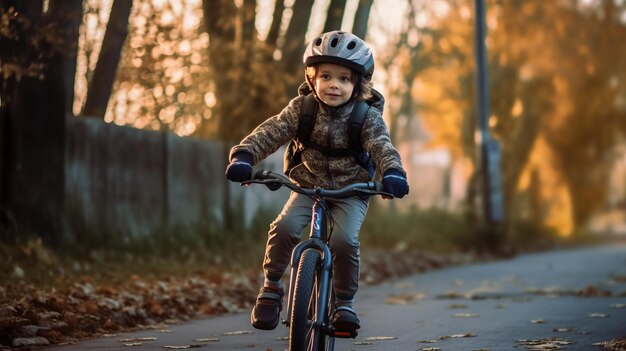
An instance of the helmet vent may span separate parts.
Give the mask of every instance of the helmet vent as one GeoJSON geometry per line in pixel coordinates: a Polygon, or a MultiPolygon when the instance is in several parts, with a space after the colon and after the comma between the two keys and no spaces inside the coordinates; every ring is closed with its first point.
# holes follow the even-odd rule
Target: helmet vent
{"type": "Polygon", "coordinates": [[[338,39],[337,38],[333,38],[331,41],[330,46],[332,47],[336,47],[338,42],[338,39]]]}
{"type": "Polygon", "coordinates": [[[316,47],[317,46],[320,46],[322,43],[322,38],[318,38],[315,42],[316,47]]]}
{"type": "Polygon", "coordinates": [[[347,46],[347,49],[350,50],[354,49],[356,47],[356,43],[355,41],[351,41],[347,46]]]}

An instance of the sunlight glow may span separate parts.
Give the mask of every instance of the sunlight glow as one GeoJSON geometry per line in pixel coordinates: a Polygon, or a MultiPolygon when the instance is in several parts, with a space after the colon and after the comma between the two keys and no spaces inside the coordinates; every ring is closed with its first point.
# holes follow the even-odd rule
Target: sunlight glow
{"type": "MultiPolygon", "coordinates": [[[[574,229],[572,201],[568,188],[562,180],[561,176],[554,167],[554,154],[552,150],[548,145],[543,137],[539,137],[535,142],[531,153],[529,162],[522,173],[518,182],[518,191],[536,194],[542,201],[543,224],[554,230],[560,235],[566,237],[571,235],[574,229]]],[[[531,214],[525,214],[526,217],[531,214]]]]}
{"type": "Polygon", "coordinates": [[[512,116],[517,117],[518,117],[523,113],[524,109],[524,107],[522,102],[518,97],[515,102],[512,108],[511,112],[512,116]]]}
{"type": "Polygon", "coordinates": [[[216,102],[216,97],[214,93],[212,92],[207,92],[204,96],[204,100],[207,107],[211,108],[215,106],[216,102]]]}

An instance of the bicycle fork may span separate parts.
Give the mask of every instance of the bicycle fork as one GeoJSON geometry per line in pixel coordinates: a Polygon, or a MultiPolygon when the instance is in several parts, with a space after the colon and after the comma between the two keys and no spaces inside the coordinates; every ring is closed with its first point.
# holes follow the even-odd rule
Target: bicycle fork
{"type": "Polygon", "coordinates": [[[318,296],[314,297],[318,301],[314,328],[318,330],[322,327],[327,328],[323,326],[329,303],[328,299],[330,286],[330,279],[332,272],[332,255],[328,246],[324,241],[325,239],[324,233],[323,208],[315,201],[312,209],[311,230],[310,235],[308,239],[298,244],[293,250],[291,260],[290,284],[288,298],[287,319],[282,322],[288,326],[291,318],[293,294],[295,293],[295,284],[297,271],[301,257],[305,250],[310,249],[314,249],[321,252],[322,260],[320,270],[318,276],[318,296]]]}

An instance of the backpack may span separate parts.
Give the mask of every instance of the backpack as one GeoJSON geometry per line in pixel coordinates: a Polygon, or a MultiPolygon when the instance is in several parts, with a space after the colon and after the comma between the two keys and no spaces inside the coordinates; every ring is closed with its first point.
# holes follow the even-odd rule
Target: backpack
{"type": "Polygon", "coordinates": [[[355,157],[357,163],[367,170],[372,179],[375,173],[375,166],[369,154],[363,148],[361,141],[361,133],[370,105],[365,101],[357,101],[352,111],[348,120],[348,133],[349,143],[348,148],[329,148],[311,141],[311,136],[315,123],[318,108],[318,104],[312,93],[305,96],[303,100],[296,137],[289,142],[285,151],[284,158],[284,172],[287,176],[293,168],[302,163],[301,156],[302,151],[306,148],[311,148],[316,150],[329,157],[342,157],[351,156],[355,157]]]}

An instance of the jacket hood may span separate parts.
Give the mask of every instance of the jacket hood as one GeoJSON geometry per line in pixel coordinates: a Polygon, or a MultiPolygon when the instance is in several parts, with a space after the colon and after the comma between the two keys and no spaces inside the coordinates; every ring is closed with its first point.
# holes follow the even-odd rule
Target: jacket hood
{"type": "Polygon", "coordinates": [[[298,95],[303,96],[305,96],[311,93],[312,93],[312,91],[310,87],[306,81],[299,86],[298,91],[298,95]]]}
{"type": "Polygon", "coordinates": [[[371,106],[377,108],[380,112],[382,116],[383,112],[385,100],[382,94],[378,91],[374,89],[372,89],[373,97],[368,100],[368,104],[369,102],[371,106]]]}

